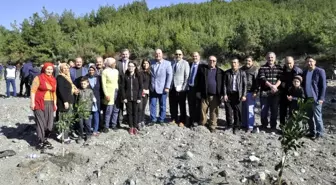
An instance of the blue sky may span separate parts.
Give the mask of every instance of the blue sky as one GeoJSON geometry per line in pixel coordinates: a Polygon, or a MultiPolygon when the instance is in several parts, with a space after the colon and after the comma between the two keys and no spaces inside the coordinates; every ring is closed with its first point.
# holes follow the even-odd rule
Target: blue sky
{"type": "MultiPolygon", "coordinates": [[[[53,12],[61,14],[65,9],[72,10],[78,15],[83,15],[97,9],[102,5],[114,5],[117,7],[133,1],[134,0],[2,0],[0,7],[0,25],[4,26],[9,29],[11,28],[10,24],[16,20],[19,25],[25,18],[29,18],[32,14],[36,12],[40,13],[44,5],[49,12],[53,12]]],[[[206,0],[152,0],[147,0],[147,4],[150,9],[155,7],[166,6],[173,4],[182,3],[189,3],[187,2],[196,3],[205,2],[206,0]]]]}

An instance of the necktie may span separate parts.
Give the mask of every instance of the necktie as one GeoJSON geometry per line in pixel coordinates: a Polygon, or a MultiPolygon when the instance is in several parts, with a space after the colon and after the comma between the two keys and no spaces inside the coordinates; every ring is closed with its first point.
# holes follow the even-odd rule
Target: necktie
{"type": "Polygon", "coordinates": [[[193,84],[195,71],[195,66],[197,65],[193,65],[191,72],[191,75],[189,79],[189,85],[192,84],[193,84]]]}

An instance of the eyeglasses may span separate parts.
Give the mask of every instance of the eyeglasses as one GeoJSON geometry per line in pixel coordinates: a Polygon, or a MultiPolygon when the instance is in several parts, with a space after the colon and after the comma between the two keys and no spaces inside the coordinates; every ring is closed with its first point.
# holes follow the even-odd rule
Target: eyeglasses
{"type": "Polygon", "coordinates": [[[174,55],[180,56],[183,54],[178,53],[174,55]]]}

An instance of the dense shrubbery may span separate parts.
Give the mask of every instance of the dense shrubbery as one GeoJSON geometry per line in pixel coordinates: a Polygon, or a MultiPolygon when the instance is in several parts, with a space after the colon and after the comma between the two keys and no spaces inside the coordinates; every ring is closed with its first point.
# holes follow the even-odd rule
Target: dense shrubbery
{"type": "Polygon", "coordinates": [[[72,58],[78,55],[82,56],[89,60],[98,55],[108,54],[112,55],[124,48],[130,48],[135,57],[146,57],[150,55],[154,48],[161,48],[168,54],[179,48],[186,52],[200,51],[204,57],[213,54],[219,56],[220,62],[233,55],[243,57],[247,55],[252,55],[258,58],[262,56],[269,50],[279,53],[295,55],[300,54],[325,54],[335,59],[336,47],[336,1],[332,0],[234,0],[230,2],[214,0],[210,2],[198,4],[180,4],[172,6],[149,10],[145,1],[139,1],[117,8],[110,6],[104,6],[81,17],[76,16],[74,12],[66,10],[60,15],[43,10],[40,14],[36,13],[18,25],[13,25],[13,31],[6,30],[4,27],[0,27],[0,59],[20,61],[33,57],[40,61],[72,58]]]}

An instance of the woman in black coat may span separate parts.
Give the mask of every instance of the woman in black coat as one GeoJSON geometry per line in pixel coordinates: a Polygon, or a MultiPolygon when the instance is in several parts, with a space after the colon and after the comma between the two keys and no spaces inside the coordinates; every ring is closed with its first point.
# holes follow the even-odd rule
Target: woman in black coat
{"type": "MultiPolygon", "coordinates": [[[[78,90],[72,82],[69,71],[69,65],[65,63],[61,63],[63,64],[60,64],[60,69],[59,74],[56,79],[57,85],[56,92],[57,100],[57,104],[56,121],[61,120],[64,114],[70,111],[72,111],[72,107],[74,102],[74,94],[78,94],[78,90]]],[[[63,141],[67,143],[71,141],[68,137],[68,133],[66,131],[64,134],[65,141],[63,141]]],[[[60,137],[61,136],[57,137],[60,138],[60,137]]]]}
{"type": "Polygon", "coordinates": [[[137,134],[137,130],[138,126],[137,121],[138,123],[137,115],[138,117],[138,106],[141,102],[142,96],[143,87],[142,89],[142,77],[138,72],[138,71],[134,62],[129,62],[127,71],[123,80],[122,91],[122,97],[123,101],[126,105],[126,107],[128,118],[129,128],[130,126],[129,132],[132,136],[133,135],[137,134]]]}
{"type": "Polygon", "coordinates": [[[92,125],[93,122],[93,126],[91,126],[93,128],[93,134],[94,136],[98,136],[99,134],[98,130],[99,128],[100,117],[101,103],[101,97],[103,97],[103,92],[101,84],[101,78],[98,74],[97,76],[97,70],[93,65],[89,67],[87,76],[89,80],[89,85],[92,90],[93,90],[94,96],[96,99],[96,106],[97,104],[96,110],[92,110],[92,120],[90,120],[91,125],[92,125]]]}
{"type": "Polygon", "coordinates": [[[145,125],[145,110],[148,102],[149,92],[150,83],[151,79],[150,68],[150,64],[149,60],[145,59],[144,59],[141,64],[141,69],[140,74],[142,77],[142,85],[143,89],[142,94],[142,98],[141,102],[138,107],[138,121],[139,127],[144,127],[145,125]]]}

